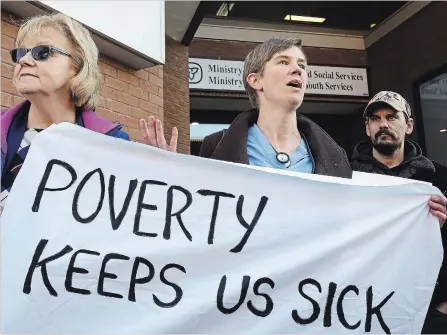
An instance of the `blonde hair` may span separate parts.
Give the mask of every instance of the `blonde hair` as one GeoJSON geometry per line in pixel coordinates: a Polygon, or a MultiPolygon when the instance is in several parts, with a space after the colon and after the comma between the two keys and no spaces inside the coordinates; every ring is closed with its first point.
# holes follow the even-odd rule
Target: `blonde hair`
{"type": "Polygon", "coordinates": [[[72,57],[76,71],[76,75],[72,79],[70,83],[72,96],[76,106],[90,109],[94,109],[97,105],[99,101],[99,94],[101,75],[98,64],[99,52],[88,30],[75,20],[63,14],[58,13],[38,16],[33,17],[25,21],[20,27],[16,41],[16,47],[21,46],[25,38],[30,35],[39,35],[42,28],[52,27],[58,31],[70,41],[73,47],[72,57]]]}
{"type": "Polygon", "coordinates": [[[258,96],[256,91],[247,81],[248,76],[252,73],[258,73],[262,78],[266,63],[271,60],[273,56],[279,52],[286,50],[294,46],[299,48],[304,53],[302,49],[302,42],[300,38],[296,37],[273,37],[261,44],[260,44],[247,55],[244,62],[243,79],[244,87],[251,103],[254,108],[259,108],[258,96]]]}

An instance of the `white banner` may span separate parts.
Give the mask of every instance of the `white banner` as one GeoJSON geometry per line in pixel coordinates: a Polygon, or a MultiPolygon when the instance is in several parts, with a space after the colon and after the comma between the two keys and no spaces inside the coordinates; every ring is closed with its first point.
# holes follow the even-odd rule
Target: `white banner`
{"type": "MultiPolygon", "coordinates": [[[[367,72],[365,68],[336,67],[326,66],[316,66],[310,65],[307,67],[308,79],[308,84],[306,90],[306,94],[330,95],[355,96],[360,96],[365,97],[369,96],[367,72]]],[[[189,89],[213,90],[218,91],[244,91],[243,78],[243,72],[244,62],[240,61],[216,60],[213,59],[189,58],[189,89]]]]}
{"type": "Polygon", "coordinates": [[[66,334],[98,334],[289,333],[419,333],[422,327],[442,259],[442,247],[438,222],[427,210],[429,195],[440,192],[431,185],[400,179],[361,174],[353,180],[260,169],[171,153],[140,144],[107,137],[70,124],[49,127],[36,137],[6,204],[2,218],[1,333],[66,334]]]}

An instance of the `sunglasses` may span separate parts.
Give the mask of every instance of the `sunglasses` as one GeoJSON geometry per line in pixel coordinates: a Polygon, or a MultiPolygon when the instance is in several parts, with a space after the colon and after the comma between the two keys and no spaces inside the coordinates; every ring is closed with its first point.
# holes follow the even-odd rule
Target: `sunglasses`
{"type": "Polygon", "coordinates": [[[38,46],[31,48],[16,48],[11,50],[10,53],[13,62],[18,63],[22,57],[24,57],[27,53],[31,51],[32,58],[37,61],[44,61],[48,59],[52,54],[52,53],[56,52],[69,57],[73,57],[70,54],[62,50],[52,46],[38,46]]]}

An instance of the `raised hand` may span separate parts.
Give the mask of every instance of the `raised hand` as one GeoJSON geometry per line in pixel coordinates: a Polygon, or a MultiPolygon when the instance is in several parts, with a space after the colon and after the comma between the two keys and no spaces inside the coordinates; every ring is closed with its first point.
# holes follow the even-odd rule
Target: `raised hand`
{"type": "Polygon", "coordinates": [[[150,116],[147,121],[144,119],[140,119],[140,130],[146,144],[163,149],[169,151],[173,152],[177,152],[178,129],[175,127],[173,127],[170,141],[169,145],[168,145],[164,135],[162,122],[158,119],[156,119],[152,116],[150,116]]]}

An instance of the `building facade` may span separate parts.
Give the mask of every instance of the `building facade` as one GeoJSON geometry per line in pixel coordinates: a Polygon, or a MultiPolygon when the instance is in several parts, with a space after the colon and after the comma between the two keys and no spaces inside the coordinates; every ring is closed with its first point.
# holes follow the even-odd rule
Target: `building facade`
{"type": "MultiPolygon", "coordinates": [[[[270,12],[275,14],[259,14],[256,19],[244,20],[238,17],[251,16],[247,8],[236,13],[230,18],[230,13],[240,6],[236,1],[226,18],[209,17],[203,20],[189,48],[190,62],[191,150],[193,154],[197,154],[203,137],[209,133],[226,127],[242,111],[251,107],[235,72],[242,67],[245,56],[259,43],[273,36],[299,36],[303,40],[304,50],[310,66],[308,71],[309,81],[303,104],[298,111],[312,119],[326,130],[350,155],[355,145],[366,137],[362,112],[368,101],[374,94],[382,90],[392,90],[401,94],[408,100],[414,113],[415,129],[410,138],[418,142],[427,156],[447,165],[447,44],[441,42],[447,39],[447,2],[413,2],[389,4],[388,8],[378,9],[379,3],[362,5],[358,8],[334,13],[347,21],[351,19],[357,21],[342,28],[342,22],[331,21],[332,27],[281,24],[274,16],[278,10],[273,6],[264,8],[253,6],[253,11],[270,12]]],[[[313,4],[305,3],[311,8],[313,4]]]]}
{"type": "MultiPolygon", "coordinates": [[[[369,95],[368,80],[367,55],[365,50],[328,48],[304,46],[303,50],[309,61],[308,75],[309,79],[304,102],[299,111],[315,121],[334,137],[339,144],[346,148],[351,148],[355,143],[355,130],[351,126],[368,100],[369,95]]],[[[197,38],[193,40],[190,46],[190,68],[198,67],[204,74],[200,83],[190,82],[190,95],[192,131],[200,124],[210,122],[214,119],[218,122],[231,123],[235,116],[244,110],[251,108],[249,101],[245,94],[242,82],[231,81],[232,77],[240,77],[240,74],[225,74],[225,70],[242,72],[244,57],[258,44],[250,42],[215,40],[209,40],[197,38]]],[[[200,143],[200,136],[192,139],[193,153],[197,152],[197,148],[200,143]]]]}
{"type": "MultiPolygon", "coordinates": [[[[251,107],[243,88],[241,74],[244,58],[258,44],[273,36],[299,36],[302,40],[309,64],[309,84],[304,102],[299,110],[322,127],[350,154],[356,143],[366,138],[362,111],[370,98],[380,90],[393,90],[407,98],[414,112],[415,130],[411,137],[419,143],[427,156],[447,165],[447,34],[447,2],[426,2],[353,3],[345,6],[335,3],[300,2],[287,8],[283,2],[265,2],[169,1],[164,4],[163,57],[158,62],[148,63],[135,51],[131,57],[137,57],[134,62],[128,62],[122,54],[133,48],[117,42],[114,48],[104,48],[100,40],[102,81],[100,106],[97,113],[113,121],[123,123],[132,140],[142,141],[137,120],[153,115],[163,120],[167,139],[173,126],[179,127],[179,152],[197,154],[203,137],[214,131],[227,127],[241,112],[251,107]],[[321,23],[294,21],[298,15],[322,16],[321,23]]],[[[17,22],[30,12],[2,1],[2,110],[22,100],[14,89],[11,78],[13,69],[8,52],[13,46],[18,29],[17,22]]],[[[149,26],[141,25],[141,32],[151,30],[149,26]]]]}
{"type": "Polygon", "coordinates": [[[368,60],[371,72],[371,88],[374,93],[385,88],[401,93],[408,101],[412,107],[415,115],[415,127],[414,138],[421,146],[426,155],[430,158],[447,165],[447,43],[442,41],[447,41],[447,2],[430,2],[424,8],[376,42],[367,48],[368,60]]]}
{"type": "MultiPolygon", "coordinates": [[[[163,30],[163,59],[158,62],[147,62],[146,58],[136,56],[131,62],[123,61],[130,55],[120,53],[125,49],[131,49],[123,45],[126,41],[118,41],[114,49],[101,47],[103,40],[94,35],[95,41],[100,49],[100,67],[102,75],[101,94],[100,104],[96,112],[114,122],[126,125],[124,129],[134,141],[142,141],[139,125],[139,118],[147,118],[151,115],[163,120],[165,133],[169,136],[174,125],[179,128],[178,150],[182,153],[190,153],[189,126],[189,116],[188,67],[188,48],[182,41],[197,8],[198,2],[189,1],[181,6],[167,6],[162,9],[166,17],[162,21],[168,21],[170,25],[170,30],[163,30]],[[174,19],[181,11],[184,22],[179,22],[174,19]]],[[[20,22],[30,16],[57,11],[51,8],[32,7],[24,2],[3,1],[1,13],[1,104],[2,110],[9,108],[23,100],[14,87],[12,80],[14,66],[9,55],[9,50],[13,49],[20,22]]],[[[74,17],[69,8],[62,12],[70,16],[74,17]]],[[[151,28],[142,26],[142,32],[151,28]]],[[[104,40],[108,37],[104,32],[104,40]]]]}

